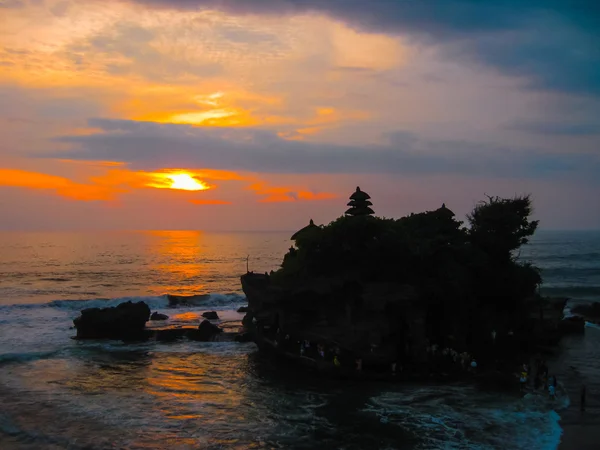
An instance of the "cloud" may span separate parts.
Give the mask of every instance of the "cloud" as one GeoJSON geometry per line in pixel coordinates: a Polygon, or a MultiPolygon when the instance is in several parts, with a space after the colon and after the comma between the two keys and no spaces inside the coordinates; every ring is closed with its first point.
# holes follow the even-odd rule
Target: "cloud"
{"type": "Polygon", "coordinates": [[[485,176],[508,177],[521,176],[544,177],[577,173],[578,178],[589,174],[594,179],[593,171],[599,168],[598,156],[582,154],[549,154],[530,148],[523,149],[463,141],[441,140],[437,141],[420,139],[411,133],[401,132],[391,135],[389,145],[364,147],[314,143],[284,139],[272,132],[264,130],[231,128],[201,128],[184,125],[162,124],[103,119],[93,119],[89,125],[102,131],[84,135],[62,136],[56,140],[72,147],[53,156],[64,159],[124,161],[139,169],[152,170],[158,167],[207,167],[238,172],[307,174],[312,173],[382,173],[415,176],[426,174],[460,174],[470,176],[485,176]]]}
{"type": "Polygon", "coordinates": [[[239,173],[224,170],[167,168],[152,171],[132,170],[124,163],[111,161],[90,161],[60,160],[64,167],[75,169],[74,174],[86,182],[77,182],[72,180],[73,176],[69,177],[16,169],[0,169],[0,186],[52,191],[59,196],[73,200],[88,201],[113,201],[119,199],[122,195],[155,189],[171,191],[173,196],[187,196],[217,189],[229,199],[193,198],[188,202],[198,205],[221,205],[238,203],[240,199],[257,201],[262,203],[300,201],[316,201],[337,198],[336,194],[325,192],[316,192],[301,184],[287,182],[283,185],[275,185],[252,173],[239,173]],[[253,199],[251,195],[244,195],[245,192],[255,194],[253,199]]]}
{"type": "Polygon", "coordinates": [[[506,127],[509,129],[536,134],[559,136],[594,136],[600,134],[600,123],[576,123],[556,122],[534,121],[518,121],[506,127]]]}
{"type": "Polygon", "coordinates": [[[325,192],[315,192],[303,190],[294,191],[293,188],[287,187],[274,187],[262,182],[251,184],[248,189],[254,191],[259,195],[264,197],[260,201],[265,203],[282,202],[312,201],[319,200],[329,200],[338,198],[336,194],[325,192]]]}
{"type": "Polygon", "coordinates": [[[206,77],[213,77],[222,73],[222,66],[217,61],[203,61],[188,55],[189,51],[188,47],[178,48],[172,43],[164,43],[165,36],[161,36],[159,31],[153,28],[141,26],[126,22],[118,23],[93,35],[68,46],[64,52],[72,58],[79,58],[81,62],[93,59],[105,63],[104,68],[107,72],[113,75],[123,75],[132,73],[152,81],[172,82],[178,78],[190,74],[206,77]]]}
{"type": "Polygon", "coordinates": [[[192,199],[194,200],[190,200],[190,203],[197,205],[231,205],[232,203],[233,202],[223,200],[211,199],[192,199]]]}
{"type": "Polygon", "coordinates": [[[26,5],[24,1],[22,0],[1,0],[0,3],[0,9],[17,9],[24,8],[26,5]]]}
{"type": "Polygon", "coordinates": [[[459,54],[512,75],[526,77],[531,86],[539,89],[600,95],[600,48],[596,45],[600,40],[600,3],[586,0],[545,0],[488,2],[475,0],[457,0],[405,1],[373,0],[366,2],[338,0],[137,0],[137,3],[157,7],[187,9],[215,9],[238,15],[249,14],[276,15],[315,12],[325,14],[367,31],[404,34],[420,41],[448,48],[453,55],[459,54]]]}
{"type": "Polygon", "coordinates": [[[86,201],[104,201],[113,200],[118,193],[123,192],[123,190],[101,185],[76,183],[67,178],[63,177],[15,169],[4,169],[0,168],[0,186],[6,186],[54,191],[60,196],[75,200],[86,201]]]}

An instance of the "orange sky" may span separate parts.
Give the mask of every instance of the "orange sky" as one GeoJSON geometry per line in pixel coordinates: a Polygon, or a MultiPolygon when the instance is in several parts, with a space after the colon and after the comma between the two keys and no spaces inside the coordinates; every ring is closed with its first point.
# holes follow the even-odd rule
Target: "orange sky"
{"type": "MultiPolygon", "coordinates": [[[[359,184],[372,195],[377,214],[395,217],[447,203],[462,215],[486,194],[511,195],[531,192],[543,226],[551,228],[600,228],[600,209],[573,206],[571,197],[591,198],[598,187],[597,139],[600,134],[597,97],[576,92],[564,83],[555,89],[538,74],[524,70],[517,74],[501,56],[476,50],[446,23],[415,16],[415,24],[397,19],[378,2],[372,5],[372,22],[360,21],[362,11],[335,9],[336,2],[315,3],[313,7],[295,7],[293,0],[283,0],[268,11],[258,2],[209,2],[24,0],[4,3],[0,17],[0,196],[3,212],[0,228],[127,228],[296,229],[312,217],[324,223],[343,213],[347,197],[359,184]],[[168,212],[168,219],[157,217],[157,211],[168,212]]],[[[500,29],[479,30],[481,46],[518,38],[500,29]]],[[[554,79],[565,76],[556,68],[554,79]]]]}

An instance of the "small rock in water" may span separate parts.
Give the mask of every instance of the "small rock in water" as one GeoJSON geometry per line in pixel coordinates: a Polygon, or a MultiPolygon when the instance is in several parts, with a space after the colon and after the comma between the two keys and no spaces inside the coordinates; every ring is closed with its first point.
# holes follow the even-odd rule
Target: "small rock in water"
{"type": "Polygon", "coordinates": [[[236,311],[239,313],[243,313],[248,312],[248,308],[247,306],[243,306],[241,307],[236,311]]]}
{"type": "Polygon", "coordinates": [[[155,312],[150,316],[150,320],[166,320],[170,317],[166,315],[156,312],[155,312]]]}
{"type": "Polygon", "coordinates": [[[218,316],[217,312],[213,311],[207,311],[202,314],[203,317],[209,320],[219,320],[219,316],[218,316]]]}
{"type": "Polygon", "coordinates": [[[204,320],[199,326],[197,330],[190,330],[188,337],[192,340],[207,342],[212,340],[218,334],[224,331],[207,320],[204,320]]]}

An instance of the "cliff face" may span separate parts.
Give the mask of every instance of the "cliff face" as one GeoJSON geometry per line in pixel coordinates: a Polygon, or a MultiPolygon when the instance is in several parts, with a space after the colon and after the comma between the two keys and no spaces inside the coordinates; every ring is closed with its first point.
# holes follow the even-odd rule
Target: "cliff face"
{"type": "Polygon", "coordinates": [[[578,329],[578,324],[564,324],[562,311],[567,299],[533,299],[527,303],[528,312],[518,328],[503,326],[496,328],[492,326],[476,336],[470,337],[457,317],[443,317],[442,322],[453,325],[445,330],[456,330],[441,337],[438,322],[431,319],[441,313],[430,305],[428,309],[423,298],[411,286],[390,282],[362,282],[331,278],[312,279],[295,286],[283,287],[273,283],[269,275],[248,273],[241,277],[241,283],[248,300],[248,308],[244,323],[255,342],[262,348],[299,355],[301,343],[308,341],[313,348],[322,347],[329,355],[329,360],[337,354],[349,361],[362,360],[366,365],[388,367],[392,363],[423,363],[430,358],[432,344],[440,350],[447,348],[460,352],[474,352],[481,361],[489,359],[519,359],[521,353],[535,352],[539,346],[555,345],[565,333],[578,329]],[[487,354],[492,348],[495,355],[487,354]]]}
{"type": "Polygon", "coordinates": [[[283,288],[272,284],[269,276],[249,273],[241,277],[242,287],[248,299],[248,311],[244,321],[254,335],[259,346],[271,343],[289,341],[292,345],[304,340],[343,353],[375,363],[387,364],[406,357],[425,353],[424,313],[415,302],[417,294],[410,287],[392,283],[362,283],[332,279],[317,279],[301,286],[283,288]]]}

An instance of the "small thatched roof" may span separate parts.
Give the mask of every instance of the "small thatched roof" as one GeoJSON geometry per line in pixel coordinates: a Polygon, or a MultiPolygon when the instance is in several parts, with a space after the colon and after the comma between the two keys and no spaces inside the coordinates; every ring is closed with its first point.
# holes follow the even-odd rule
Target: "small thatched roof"
{"type": "Polygon", "coordinates": [[[295,240],[303,233],[309,230],[313,229],[317,229],[320,228],[316,225],[315,225],[313,220],[311,218],[309,223],[310,224],[306,226],[299,230],[295,233],[292,235],[291,240],[295,240]]]}
{"type": "Polygon", "coordinates": [[[449,209],[445,206],[445,203],[441,204],[443,205],[436,211],[450,217],[454,217],[455,216],[454,212],[449,209]]]}
{"type": "Polygon", "coordinates": [[[351,200],[366,200],[370,199],[370,198],[369,194],[365,192],[360,190],[360,187],[357,187],[356,190],[350,197],[351,200]]]}

